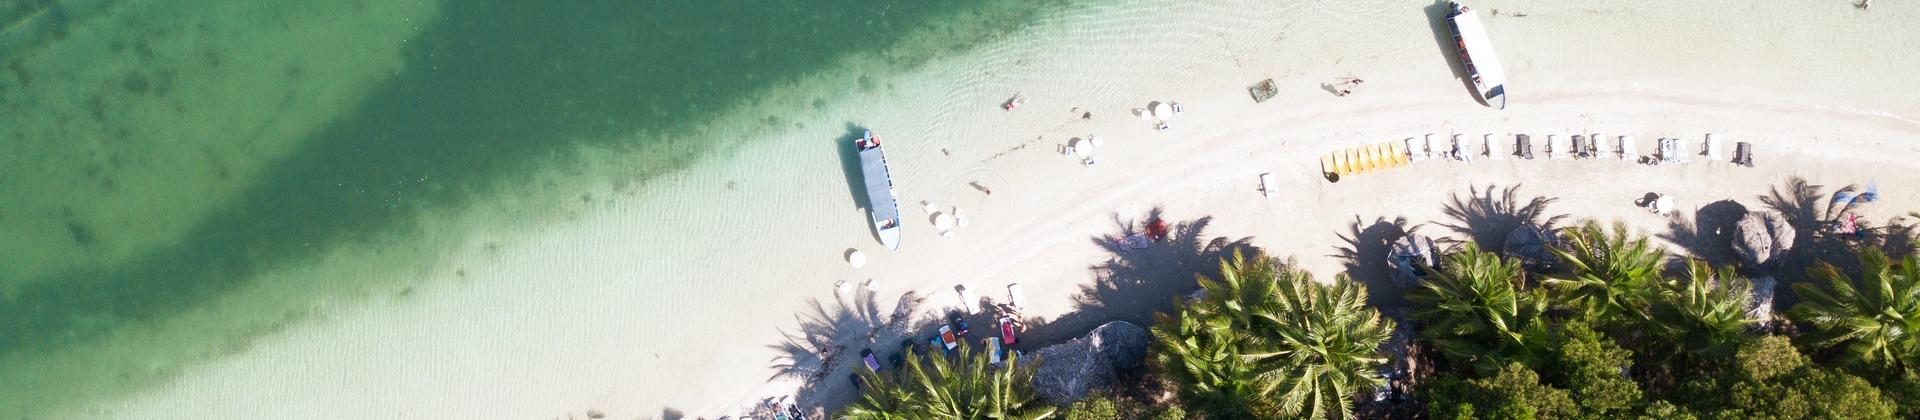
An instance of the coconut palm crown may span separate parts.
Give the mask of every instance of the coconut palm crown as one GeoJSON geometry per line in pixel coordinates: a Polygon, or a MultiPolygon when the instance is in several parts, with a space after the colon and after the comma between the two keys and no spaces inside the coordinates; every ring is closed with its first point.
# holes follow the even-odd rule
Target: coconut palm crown
{"type": "Polygon", "coordinates": [[[1578,305],[1584,314],[1601,325],[1624,326],[1647,318],[1644,310],[1646,301],[1656,293],[1665,252],[1648,244],[1647,236],[1630,237],[1624,223],[1614,223],[1609,230],[1590,220],[1579,227],[1565,232],[1563,245],[1549,248],[1568,266],[1566,272],[1550,276],[1546,283],[1562,293],[1568,301],[1578,305]]]}
{"type": "Polygon", "coordinates": [[[1220,280],[1196,276],[1203,295],[1179,304],[1175,315],[1160,315],[1152,331],[1155,338],[1154,361],[1180,389],[1189,406],[1216,418],[1267,418],[1274,417],[1353,418],[1353,396],[1383,384],[1376,369],[1384,360],[1378,349],[1389,337],[1394,326],[1365,304],[1366,294],[1361,285],[1342,278],[1333,285],[1318,283],[1306,272],[1258,253],[1250,259],[1239,253],[1222,260],[1220,280]]]}
{"type": "Polygon", "coordinates": [[[1537,367],[1545,354],[1548,332],[1543,317],[1548,308],[1549,299],[1541,289],[1524,289],[1521,263],[1480,249],[1476,244],[1468,243],[1461,251],[1449,255],[1443,267],[1422,281],[1419,287],[1408,292],[1407,297],[1415,306],[1414,319],[1425,325],[1422,334],[1451,361],[1486,373],[1497,372],[1511,361],[1537,367]]]}
{"type": "Polygon", "coordinates": [[[1727,267],[1714,268],[1704,261],[1693,259],[1688,261],[1689,275],[1663,288],[1649,306],[1650,315],[1645,324],[1652,333],[1683,352],[1704,359],[1731,356],[1747,340],[1746,331],[1760,321],[1751,317],[1748,311],[1752,296],[1752,287],[1749,281],[1736,275],[1727,267]]]}
{"type": "Polygon", "coordinates": [[[1860,277],[1850,277],[1831,264],[1822,264],[1808,270],[1811,281],[1793,285],[1801,300],[1788,314],[1811,330],[1801,337],[1810,346],[1821,349],[1838,347],[1845,360],[1870,367],[1912,373],[1920,364],[1920,320],[1920,260],[1912,256],[1893,262],[1880,250],[1868,249],[1859,253],[1860,277]]]}

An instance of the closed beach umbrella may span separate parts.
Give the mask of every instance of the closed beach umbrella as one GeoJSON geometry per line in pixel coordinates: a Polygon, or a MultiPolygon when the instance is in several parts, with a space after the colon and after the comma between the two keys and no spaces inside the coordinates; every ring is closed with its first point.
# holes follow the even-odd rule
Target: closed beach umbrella
{"type": "Polygon", "coordinates": [[[862,252],[858,250],[850,250],[846,257],[848,263],[854,268],[861,268],[867,263],[867,256],[862,252]]]}
{"type": "Polygon", "coordinates": [[[1164,120],[1170,119],[1172,115],[1171,107],[1167,103],[1156,102],[1150,105],[1150,107],[1153,115],[1158,118],[1164,120]]]}
{"type": "Polygon", "coordinates": [[[1351,164],[1344,149],[1333,153],[1336,166],[1339,174],[1344,175],[1351,173],[1351,164]]]}

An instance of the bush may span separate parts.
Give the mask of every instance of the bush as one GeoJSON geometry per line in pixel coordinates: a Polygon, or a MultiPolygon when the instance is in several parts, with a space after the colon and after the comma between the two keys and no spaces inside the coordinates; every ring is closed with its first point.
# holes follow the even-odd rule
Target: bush
{"type": "Polygon", "coordinates": [[[1512,363],[1492,377],[1472,380],[1444,377],[1439,378],[1427,388],[1429,417],[1440,419],[1472,419],[1477,418],[1502,419],[1572,418],[1580,412],[1568,391],[1541,383],[1537,374],[1519,363],[1512,363]]]}

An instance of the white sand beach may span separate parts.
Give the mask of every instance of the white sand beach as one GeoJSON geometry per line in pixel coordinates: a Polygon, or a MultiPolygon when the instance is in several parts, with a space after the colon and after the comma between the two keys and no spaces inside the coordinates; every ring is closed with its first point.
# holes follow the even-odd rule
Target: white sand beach
{"type": "MultiPolygon", "coordinates": [[[[855,397],[846,377],[860,347],[892,349],[903,331],[871,326],[885,323],[903,294],[923,297],[909,317],[921,321],[956,307],[955,284],[1001,301],[1008,283],[1022,283],[1031,315],[1048,320],[1023,347],[1077,335],[1107,319],[1141,319],[1190,280],[1192,265],[1172,243],[1119,255],[1100,243],[1156,209],[1171,223],[1210,218],[1201,239],[1246,237],[1270,254],[1295,257],[1324,281],[1347,269],[1338,249],[1380,221],[1439,237],[1466,238],[1448,228],[1447,204],[1514,189],[1517,199],[1550,198],[1546,214],[1624,222],[1683,253],[1697,209],[1723,199],[1763,210],[1760,198],[1800,178],[1825,190],[1876,180],[1882,199],[1861,212],[1876,224],[1920,207],[1920,75],[1920,5],[1890,1],[1863,12],[1843,2],[1781,3],[1636,1],[1608,4],[1477,1],[1506,68],[1510,106],[1497,111],[1477,103],[1449,64],[1432,3],[1387,1],[1080,4],[971,51],[942,56],[903,74],[875,76],[873,92],[855,92],[859,71],[824,76],[711,124],[706,136],[751,139],[645,187],[629,187],[622,156],[550,176],[548,187],[427,224],[413,241],[346,248],[303,269],[277,274],[287,279],[396,278],[411,286],[365,305],[336,306],[287,298],[264,300],[309,306],[314,317],[212,359],[140,394],[63,408],[64,418],[586,418],[590,410],[616,419],[737,415],[761,398],[795,394],[808,409],[834,408],[855,397]],[[1619,160],[1479,159],[1471,163],[1433,160],[1330,182],[1320,176],[1318,157],[1336,149],[1426,135],[1484,135],[1632,135],[1649,155],[1658,137],[1682,138],[1696,154],[1706,133],[1757,147],[1752,169],[1696,157],[1688,164],[1647,166],[1619,160]],[[902,248],[889,253],[875,241],[841,162],[845,139],[856,126],[882,135],[907,222],[902,248]],[[1127,259],[1154,287],[1087,294],[1111,261],[1127,259]],[[965,210],[969,225],[942,239],[919,208],[922,201],[965,210]],[[780,124],[733,124],[801,108],[821,91],[835,96],[815,120],[780,124]],[[1163,134],[1129,111],[1155,101],[1178,101],[1184,108],[1163,134]],[[1682,226],[1633,205],[1649,192],[1676,197],[1682,226]],[[880,281],[873,309],[835,294],[834,282],[862,283],[880,281]],[[1092,135],[1103,139],[1090,168],[1058,151],[1072,139],[1092,135]],[[1245,88],[1270,77],[1280,86],[1278,98],[1256,105],[1245,88]],[[1346,76],[1367,81],[1350,96],[1337,97],[1321,86],[1346,76]],[[344,262],[403,256],[433,261],[371,268],[344,262]],[[809,352],[846,345],[825,370],[809,352]],[[842,259],[851,247],[871,260],[856,270],[842,259]],[[1275,196],[1263,198],[1257,176],[1273,173],[1275,196]],[[998,106],[1017,93],[1029,101],[1009,113],[998,106]]],[[[194,328],[191,315],[155,330],[194,328]]],[[[138,347],[132,338],[106,348],[138,347]]]]}

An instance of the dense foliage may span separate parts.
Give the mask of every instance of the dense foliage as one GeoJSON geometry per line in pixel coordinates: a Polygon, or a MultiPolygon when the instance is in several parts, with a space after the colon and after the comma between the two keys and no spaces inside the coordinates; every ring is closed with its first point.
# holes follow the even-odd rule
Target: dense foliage
{"type": "Polygon", "coordinates": [[[1394,325],[1367,305],[1364,287],[1343,277],[1328,285],[1314,281],[1308,273],[1261,254],[1248,258],[1238,253],[1221,263],[1221,279],[1197,278],[1202,292],[1198,298],[1178,304],[1175,314],[1160,314],[1154,328],[1154,365],[1178,386],[1186,406],[1210,418],[1353,417],[1355,396],[1385,384],[1377,369],[1385,359],[1378,350],[1389,337],[1394,325]]]}
{"type": "Polygon", "coordinates": [[[1803,279],[1767,273],[1790,284],[1799,302],[1778,318],[1758,309],[1754,284],[1732,269],[1693,259],[1676,260],[1623,227],[1589,222],[1565,231],[1551,248],[1557,272],[1532,273],[1516,258],[1466,244],[1447,254],[1438,267],[1423,267],[1418,284],[1404,292],[1408,308],[1388,308],[1410,319],[1412,344],[1394,340],[1396,323],[1368,304],[1365,286],[1344,276],[1322,284],[1292,264],[1259,254],[1221,259],[1218,278],[1195,276],[1200,292],[1177,300],[1173,313],[1156,315],[1149,369],[1178,401],[1148,404],[1098,395],[1065,407],[1047,406],[1031,392],[1031,369],[1009,360],[1006,368],[990,368],[983,358],[963,348],[956,357],[918,358],[895,376],[864,372],[865,396],[842,415],[850,419],[1034,419],[1060,414],[1069,419],[1176,419],[1189,417],[1218,419],[1353,418],[1363,409],[1447,419],[1859,419],[1920,418],[1920,344],[1920,256],[1892,258],[1869,246],[1859,246],[1846,261],[1813,260],[1803,279]],[[1385,398],[1388,385],[1413,392],[1409,399],[1385,398]]]}
{"type": "Polygon", "coordinates": [[[1004,367],[992,366],[987,353],[974,353],[968,345],[962,344],[953,356],[920,356],[908,350],[904,369],[885,372],[874,372],[859,368],[860,382],[865,386],[862,399],[846,408],[840,418],[845,419],[966,419],[1031,420],[1049,418],[1057,409],[1043,402],[1032,389],[1033,368],[1019,364],[1018,354],[1009,354],[1004,367]]]}

